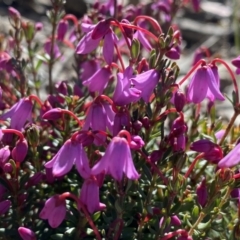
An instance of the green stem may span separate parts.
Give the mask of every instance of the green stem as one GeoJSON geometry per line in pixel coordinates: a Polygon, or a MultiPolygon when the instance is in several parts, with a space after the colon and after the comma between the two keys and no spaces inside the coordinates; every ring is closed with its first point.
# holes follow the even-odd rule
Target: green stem
{"type": "Polygon", "coordinates": [[[205,216],[205,213],[203,212],[201,212],[198,219],[197,220],[191,228],[188,233],[190,235],[192,235],[194,231],[195,228],[197,228],[198,224],[202,221],[205,216]]]}

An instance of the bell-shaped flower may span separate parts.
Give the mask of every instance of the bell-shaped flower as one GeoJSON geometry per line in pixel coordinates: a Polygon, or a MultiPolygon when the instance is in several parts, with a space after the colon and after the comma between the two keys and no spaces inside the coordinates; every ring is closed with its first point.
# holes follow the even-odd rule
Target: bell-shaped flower
{"type": "Polygon", "coordinates": [[[141,96],[145,102],[149,102],[150,97],[159,80],[159,76],[160,77],[158,73],[155,69],[151,69],[151,70],[144,72],[131,79],[131,81],[134,87],[139,90],[141,91],[141,96]]]}
{"type": "Polygon", "coordinates": [[[100,65],[98,61],[94,60],[90,60],[83,62],[80,66],[81,72],[80,77],[82,81],[88,80],[90,77],[100,69],[100,65]]]}
{"type": "Polygon", "coordinates": [[[166,56],[171,59],[176,60],[178,60],[180,58],[181,50],[179,46],[177,45],[176,47],[172,47],[171,49],[166,52],[165,56],[166,56]]]}
{"type": "Polygon", "coordinates": [[[81,189],[80,194],[80,201],[84,204],[85,204],[88,210],[91,214],[96,211],[102,210],[105,206],[104,204],[100,203],[99,194],[99,186],[97,181],[93,179],[89,178],[87,180],[86,178],[81,189]]]}
{"type": "Polygon", "coordinates": [[[123,173],[125,173],[126,177],[133,180],[138,179],[140,175],[137,172],[135,168],[131,154],[130,148],[129,144],[125,138],[117,136],[115,136],[109,144],[104,155],[100,160],[92,169],[92,173],[95,175],[99,174],[104,171],[118,181],[121,181],[123,177],[123,173]]]}
{"type": "Polygon", "coordinates": [[[101,40],[104,39],[103,48],[103,55],[105,60],[109,65],[111,64],[113,60],[114,50],[114,44],[117,44],[118,40],[117,36],[115,34],[112,30],[110,26],[110,21],[108,20],[102,20],[96,25],[91,25],[87,28],[84,29],[87,33],[80,41],[77,46],[76,51],[77,54],[87,54],[97,48],[101,40]]]}
{"type": "Polygon", "coordinates": [[[49,225],[53,228],[57,228],[62,222],[65,218],[66,214],[66,203],[65,199],[60,197],[60,195],[54,195],[46,201],[44,206],[39,215],[40,218],[46,220],[48,220],[49,225]]]}
{"type": "Polygon", "coordinates": [[[236,74],[239,75],[240,73],[240,56],[238,56],[238,57],[232,60],[231,62],[237,69],[236,70],[236,74]]]}
{"type": "Polygon", "coordinates": [[[115,114],[113,126],[113,136],[116,136],[121,130],[126,129],[128,130],[130,126],[130,115],[128,111],[124,108],[120,108],[120,110],[115,114]]]}
{"type": "Polygon", "coordinates": [[[31,123],[32,121],[32,110],[33,106],[32,101],[27,98],[23,98],[25,99],[22,99],[18,102],[12,106],[10,110],[0,116],[0,120],[6,120],[9,118],[11,119],[10,128],[15,129],[21,131],[25,124],[27,122],[31,123]]]}
{"type": "Polygon", "coordinates": [[[133,70],[130,66],[125,69],[124,73],[118,73],[117,76],[117,82],[115,90],[113,96],[113,100],[116,105],[120,105],[121,106],[126,105],[130,103],[138,101],[141,97],[141,90],[138,89],[133,86],[131,80],[134,76],[133,74],[133,70]]]}
{"type": "Polygon", "coordinates": [[[240,144],[237,144],[228,154],[219,161],[218,166],[220,168],[228,168],[232,167],[236,165],[240,162],[240,144]]]}
{"type": "Polygon", "coordinates": [[[111,73],[110,68],[106,66],[107,67],[100,68],[99,70],[92,74],[92,76],[84,81],[83,80],[83,85],[87,86],[90,92],[97,92],[101,95],[103,92],[103,91],[107,86],[109,79],[111,75],[111,73]]]}
{"type": "Polygon", "coordinates": [[[190,82],[189,87],[187,93],[187,98],[189,102],[198,103],[203,102],[204,98],[208,97],[211,92],[212,95],[211,100],[213,100],[217,99],[222,101],[225,99],[221,92],[220,92],[218,83],[216,82],[218,81],[215,76],[211,68],[208,64],[197,69],[196,73],[195,73],[190,82]]]}
{"type": "Polygon", "coordinates": [[[28,228],[23,227],[19,227],[18,230],[19,235],[20,235],[23,240],[35,240],[37,239],[35,233],[31,230],[28,228]]]}
{"type": "MultiPolygon", "coordinates": [[[[85,122],[83,128],[83,130],[87,130],[92,129],[93,131],[97,131],[97,130],[101,131],[105,131],[108,129],[112,134],[113,130],[113,126],[114,116],[115,114],[112,109],[111,105],[105,101],[98,99],[93,102],[88,109],[86,116],[85,122]]],[[[103,143],[101,141],[105,141],[106,137],[102,135],[97,133],[97,139],[95,139],[95,144],[100,145],[103,143]],[[98,137],[99,139],[100,141],[98,141],[98,137]]]]}
{"type": "Polygon", "coordinates": [[[52,172],[54,176],[58,177],[63,176],[69,172],[74,164],[76,165],[77,170],[82,177],[90,176],[89,175],[90,171],[88,159],[82,144],[74,140],[70,139],[64,143],[64,144],[53,158],[53,159],[46,163],[45,166],[47,168],[52,168],[52,172]]]}

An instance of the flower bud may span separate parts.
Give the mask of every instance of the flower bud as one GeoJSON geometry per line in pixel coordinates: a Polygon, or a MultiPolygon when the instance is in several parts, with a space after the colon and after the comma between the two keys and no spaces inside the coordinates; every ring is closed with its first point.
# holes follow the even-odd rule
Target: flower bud
{"type": "Polygon", "coordinates": [[[36,147],[38,146],[39,142],[39,127],[37,125],[33,124],[29,124],[27,127],[26,131],[27,135],[28,142],[29,142],[31,146],[36,147]]]}
{"type": "Polygon", "coordinates": [[[19,12],[19,11],[12,7],[9,7],[8,10],[9,17],[15,21],[19,20],[21,17],[20,13],[19,12]]]}
{"type": "Polygon", "coordinates": [[[145,144],[141,137],[136,135],[137,136],[131,136],[130,148],[136,150],[141,149],[145,144]]]}
{"type": "Polygon", "coordinates": [[[6,146],[0,149],[0,167],[3,167],[6,162],[7,164],[7,162],[9,158],[11,153],[9,149],[9,146],[6,146]]]}
{"type": "Polygon", "coordinates": [[[61,19],[58,25],[57,32],[57,38],[59,41],[63,41],[66,33],[68,29],[68,23],[67,21],[62,19],[62,21],[61,19]]]}
{"type": "Polygon", "coordinates": [[[19,227],[18,230],[19,235],[20,235],[23,240],[36,240],[36,238],[35,233],[31,230],[27,228],[23,227],[19,227]]]}
{"type": "Polygon", "coordinates": [[[150,155],[150,159],[152,163],[154,163],[160,160],[161,159],[164,152],[160,150],[154,150],[150,155]]]}
{"type": "Polygon", "coordinates": [[[186,99],[184,93],[180,91],[177,91],[174,95],[174,103],[175,107],[178,112],[182,111],[183,108],[186,102],[186,99]]]}
{"type": "Polygon", "coordinates": [[[62,113],[60,108],[54,108],[50,110],[43,114],[42,118],[44,119],[51,120],[57,120],[62,117],[62,113]]]}
{"type": "Polygon", "coordinates": [[[149,129],[150,127],[150,121],[148,117],[146,116],[144,117],[143,117],[141,121],[143,125],[144,128],[149,129]]]}
{"type": "Polygon", "coordinates": [[[43,24],[41,22],[37,22],[35,25],[35,30],[37,31],[41,31],[43,27],[43,24]]]}
{"type": "Polygon", "coordinates": [[[204,153],[204,158],[212,163],[217,164],[223,157],[223,152],[220,146],[216,145],[215,147],[208,152],[204,153]]]}
{"type": "Polygon", "coordinates": [[[206,185],[206,180],[204,179],[199,186],[198,186],[196,191],[198,203],[203,207],[206,205],[208,196],[208,193],[206,185]]]}
{"type": "Polygon", "coordinates": [[[207,139],[202,139],[200,140],[199,140],[195,142],[194,142],[190,145],[190,149],[197,152],[203,152],[205,153],[211,151],[216,145],[216,144],[207,139]]]}
{"type": "Polygon", "coordinates": [[[4,172],[7,173],[12,173],[13,169],[12,165],[10,164],[12,163],[6,163],[3,167],[4,172]]]}
{"type": "Polygon", "coordinates": [[[25,138],[24,140],[20,141],[22,140],[17,141],[17,142],[15,146],[12,151],[12,158],[17,162],[22,162],[25,158],[27,154],[28,150],[28,144],[25,138]]]}
{"type": "Polygon", "coordinates": [[[232,171],[228,168],[221,168],[223,169],[219,169],[216,174],[216,179],[219,185],[222,186],[231,185],[233,183],[234,179],[233,177],[234,175],[233,171],[232,171]]]}
{"type": "Polygon", "coordinates": [[[37,185],[43,178],[44,174],[40,172],[37,173],[36,173],[31,177],[30,177],[28,181],[25,185],[26,189],[27,188],[37,185]]]}

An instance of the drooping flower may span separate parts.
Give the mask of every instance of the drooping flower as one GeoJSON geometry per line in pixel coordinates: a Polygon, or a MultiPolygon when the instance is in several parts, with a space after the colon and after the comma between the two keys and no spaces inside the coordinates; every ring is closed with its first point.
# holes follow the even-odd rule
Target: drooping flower
{"type": "Polygon", "coordinates": [[[88,210],[91,214],[96,211],[103,209],[105,206],[104,204],[100,203],[99,194],[99,186],[96,180],[94,180],[90,178],[87,179],[86,178],[81,189],[80,194],[80,201],[84,204],[85,204],[88,210]]]}
{"type": "Polygon", "coordinates": [[[190,82],[189,87],[187,93],[187,98],[189,102],[198,103],[203,102],[204,98],[209,97],[213,101],[216,99],[223,101],[225,99],[221,92],[220,92],[218,83],[216,78],[211,67],[212,66],[206,65],[197,69],[196,73],[195,73],[190,82]]]}
{"type": "Polygon", "coordinates": [[[240,73],[240,56],[238,56],[238,57],[232,60],[231,62],[237,69],[236,70],[236,74],[239,75],[240,73]]]}
{"type": "Polygon", "coordinates": [[[104,171],[118,181],[120,181],[123,177],[123,173],[125,173],[126,177],[130,179],[138,179],[140,175],[137,172],[134,165],[130,149],[129,144],[125,138],[117,136],[115,136],[109,144],[104,155],[100,160],[92,169],[92,174],[96,175],[104,171]]]}
{"type": "Polygon", "coordinates": [[[236,165],[240,162],[240,144],[237,144],[228,154],[219,161],[218,166],[220,168],[228,168],[232,167],[236,165]]]}
{"type": "Polygon", "coordinates": [[[27,122],[31,123],[32,121],[32,111],[33,105],[30,99],[28,98],[24,98],[12,106],[10,110],[0,116],[0,120],[7,120],[9,117],[11,120],[10,126],[13,130],[14,129],[21,131],[25,124],[27,122]]]}
{"type": "Polygon", "coordinates": [[[110,21],[108,20],[102,20],[96,25],[84,24],[83,32],[84,31],[88,33],[80,40],[80,41],[77,46],[76,51],[77,54],[87,54],[97,48],[101,40],[104,39],[103,48],[103,54],[104,58],[107,63],[107,64],[111,64],[113,60],[114,50],[114,44],[118,43],[118,38],[112,30],[110,26],[110,21]],[[90,25],[87,27],[85,26],[90,25]]]}
{"type": "Polygon", "coordinates": [[[137,75],[137,76],[131,79],[131,81],[132,83],[135,88],[141,91],[141,97],[145,102],[149,102],[150,97],[159,80],[159,76],[160,77],[158,73],[155,69],[152,69],[147,71],[137,75]]]}
{"type": "Polygon", "coordinates": [[[31,229],[23,227],[19,227],[18,230],[19,235],[20,235],[23,240],[36,240],[36,236],[35,234],[31,229]]]}
{"type": "Polygon", "coordinates": [[[92,76],[84,81],[83,80],[83,85],[87,86],[90,92],[97,92],[100,94],[102,94],[104,89],[107,87],[108,82],[111,75],[111,73],[110,68],[106,66],[106,67],[101,68],[97,71],[91,75],[92,76]]]}
{"type": "Polygon", "coordinates": [[[133,78],[133,70],[130,66],[125,69],[124,73],[118,73],[117,76],[117,83],[113,96],[113,100],[116,105],[120,105],[121,106],[134,102],[138,101],[141,97],[141,90],[138,89],[133,86],[130,79],[133,78]]]}
{"type": "Polygon", "coordinates": [[[49,225],[53,228],[57,228],[62,222],[65,218],[66,214],[66,203],[65,199],[60,197],[60,195],[54,195],[46,201],[44,206],[39,215],[40,218],[46,220],[48,220],[49,225]]]}
{"type": "MultiPolygon", "coordinates": [[[[113,126],[114,116],[115,114],[112,109],[110,104],[105,101],[98,98],[92,103],[88,109],[86,116],[85,122],[83,128],[83,130],[87,130],[91,129],[94,131],[107,131],[107,128],[112,134],[113,130],[113,126]]],[[[95,140],[95,144],[100,145],[102,144],[101,140],[104,141],[106,137],[102,135],[97,133],[96,135],[97,135],[100,141],[99,142],[96,138],[95,140]]]]}
{"type": "Polygon", "coordinates": [[[52,168],[52,172],[54,176],[58,177],[63,176],[69,172],[74,164],[75,164],[78,171],[81,176],[84,177],[89,175],[90,170],[87,156],[83,147],[82,144],[71,139],[68,139],[64,144],[55,156],[48,162],[45,165],[46,168],[52,168]]]}

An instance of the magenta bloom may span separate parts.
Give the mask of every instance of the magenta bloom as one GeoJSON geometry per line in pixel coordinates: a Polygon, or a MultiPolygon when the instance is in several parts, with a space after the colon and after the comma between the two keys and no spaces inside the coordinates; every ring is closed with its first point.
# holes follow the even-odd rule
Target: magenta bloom
{"type": "Polygon", "coordinates": [[[98,61],[94,60],[89,60],[84,62],[80,65],[81,73],[81,80],[84,81],[85,81],[92,77],[93,74],[97,72],[100,68],[100,65],[98,61]]]}
{"type": "Polygon", "coordinates": [[[57,28],[57,38],[59,41],[63,41],[66,33],[68,29],[68,23],[67,21],[62,19],[61,21],[60,19],[60,21],[57,28]]]}
{"type": "Polygon", "coordinates": [[[238,57],[232,60],[231,62],[237,69],[236,70],[236,74],[239,75],[240,73],[240,56],[238,56],[238,57]]]}
{"type": "Polygon", "coordinates": [[[158,73],[155,69],[152,69],[147,71],[137,75],[137,76],[131,79],[131,81],[134,87],[139,90],[141,91],[141,96],[145,102],[149,102],[149,99],[151,95],[159,80],[159,76],[160,77],[158,73]]]}
{"type": "Polygon", "coordinates": [[[82,188],[80,192],[80,201],[84,204],[85,204],[88,210],[91,214],[96,211],[103,209],[105,206],[104,204],[100,203],[99,194],[99,187],[97,181],[92,179],[86,179],[83,184],[82,188]]]}
{"type": "Polygon", "coordinates": [[[87,86],[90,92],[97,92],[101,95],[103,92],[103,91],[107,86],[109,79],[111,75],[111,72],[109,67],[104,67],[102,68],[101,68],[97,71],[91,75],[91,77],[84,81],[83,80],[83,85],[87,86]]]}
{"type": "Polygon", "coordinates": [[[219,161],[218,166],[220,168],[227,168],[232,167],[236,165],[240,162],[240,144],[237,144],[226,156],[219,161]]]}
{"type": "MultiPolygon", "coordinates": [[[[113,130],[113,123],[115,114],[112,109],[111,105],[109,105],[106,101],[98,100],[92,103],[87,112],[85,122],[83,128],[83,130],[89,130],[90,127],[94,132],[96,130],[107,131],[107,128],[112,134],[113,130]]],[[[95,140],[95,144],[100,145],[102,144],[101,140],[104,141],[106,137],[100,134],[97,134],[98,137],[100,141],[99,142],[96,138],[95,140]]]]}
{"type": "Polygon", "coordinates": [[[46,220],[48,220],[49,225],[53,228],[57,228],[62,222],[65,218],[66,214],[66,203],[65,199],[60,198],[60,195],[54,195],[46,201],[44,206],[42,210],[39,215],[40,218],[46,220]]]}
{"type": "Polygon", "coordinates": [[[6,213],[9,209],[11,205],[11,202],[8,200],[3,200],[5,201],[1,201],[0,204],[0,216],[6,213]]]}
{"type": "MultiPolygon", "coordinates": [[[[134,102],[138,101],[141,97],[141,90],[138,89],[133,86],[132,87],[132,83],[130,79],[133,78],[133,70],[131,67],[127,67],[124,72],[122,75],[122,73],[118,73],[117,76],[117,84],[113,95],[113,99],[114,103],[121,106],[124,105],[134,102]]],[[[140,79],[138,84],[139,86],[141,83],[140,79]]]]}
{"type": "MultiPolygon", "coordinates": [[[[54,59],[56,59],[60,57],[61,57],[62,54],[61,53],[59,48],[57,44],[55,43],[53,47],[53,55],[54,59]]],[[[51,41],[50,39],[46,41],[44,45],[44,49],[48,56],[49,58],[51,54],[51,44],[52,46],[51,41]]]]}
{"type": "Polygon", "coordinates": [[[36,240],[36,236],[34,232],[31,230],[27,228],[23,227],[19,227],[18,230],[19,235],[20,235],[23,240],[36,240]]]}
{"type": "Polygon", "coordinates": [[[104,171],[108,174],[112,175],[112,177],[118,181],[120,181],[123,177],[123,173],[125,173],[126,177],[130,179],[138,179],[140,175],[137,172],[133,163],[133,161],[129,145],[126,139],[118,136],[117,136],[112,139],[112,140],[108,146],[104,155],[100,160],[92,169],[92,174],[96,175],[104,171]]]}
{"type": "Polygon", "coordinates": [[[21,140],[23,141],[19,140],[18,140],[15,146],[12,151],[12,158],[17,162],[22,162],[25,158],[27,154],[28,150],[28,144],[26,140],[26,139],[21,140]]]}
{"type": "Polygon", "coordinates": [[[199,186],[198,186],[196,191],[198,203],[203,207],[206,205],[208,196],[208,192],[206,184],[206,180],[204,179],[199,186]]]}
{"type": "Polygon", "coordinates": [[[0,149],[0,167],[3,168],[3,167],[7,162],[11,154],[10,149],[9,151],[9,146],[6,146],[0,149]]]}
{"type": "Polygon", "coordinates": [[[96,25],[89,25],[87,28],[87,24],[82,25],[84,26],[83,31],[87,32],[87,33],[80,41],[77,46],[76,51],[77,54],[87,54],[97,48],[101,40],[104,39],[103,50],[103,54],[105,61],[109,64],[111,64],[113,60],[114,50],[114,44],[117,44],[118,40],[117,36],[115,35],[110,26],[110,21],[108,20],[102,20],[96,25]]]}
{"type": "Polygon", "coordinates": [[[204,98],[208,97],[213,101],[216,99],[223,101],[225,99],[219,89],[218,80],[216,78],[212,69],[209,65],[204,66],[200,67],[202,68],[198,68],[191,80],[189,86],[187,93],[187,99],[191,102],[195,103],[199,103],[203,101],[205,99],[204,98]]]}
{"type": "Polygon", "coordinates": [[[5,113],[0,116],[0,120],[7,120],[9,117],[11,120],[10,128],[15,129],[21,131],[25,124],[27,122],[31,123],[32,121],[32,110],[33,106],[32,101],[27,98],[23,98],[25,99],[21,99],[20,101],[13,105],[9,111],[5,113]]]}
{"type": "Polygon", "coordinates": [[[81,144],[70,139],[64,143],[64,144],[58,152],[52,159],[52,160],[46,163],[45,166],[47,168],[52,168],[52,171],[53,175],[58,177],[63,176],[69,172],[74,164],[75,164],[77,169],[79,173],[83,178],[89,176],[91,170],[90,170],[87,156],[83,147],[82,144],[81,144]]]}

